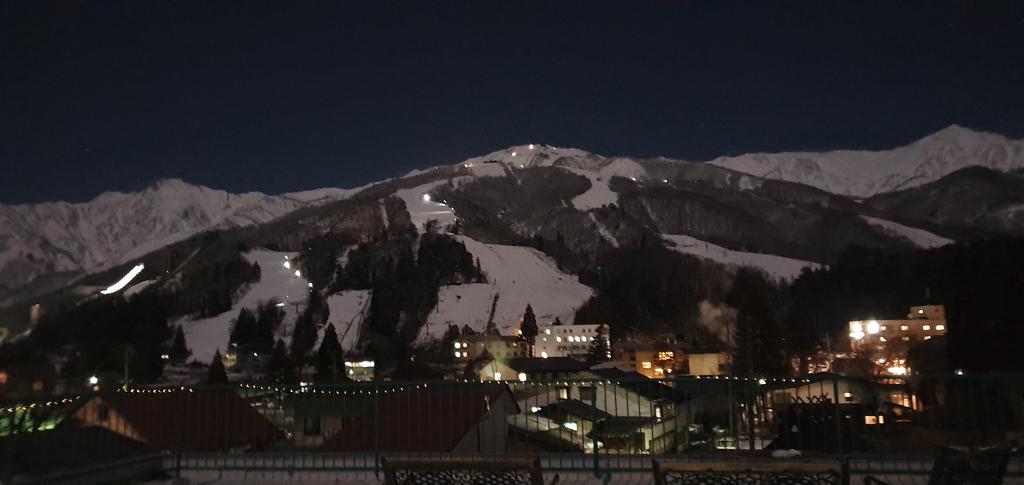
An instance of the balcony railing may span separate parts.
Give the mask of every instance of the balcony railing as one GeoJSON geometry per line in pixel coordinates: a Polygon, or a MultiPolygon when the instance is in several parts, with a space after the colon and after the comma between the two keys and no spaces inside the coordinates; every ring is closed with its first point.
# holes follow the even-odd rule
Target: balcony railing
{"type": "MultiPolygon", "coordinates": [[[[681,377],[661,380],[576,378],[498,382],[458,381],[344,383],[317,385],[280,385],[251,383],[214,387],[165,387],[107,391],[39,400],[25,400],[0,404],[0,481],[94,468],[107,463],[159,463],[159,469],[171,474],[199,470],[305,470],[321,472],[378,472],[381,457],[414,457],[436,459],[540,456],[545,470],[578,471],[604,476],[648,471],[652,457],[668,461],[715,461],[781,459],[809,459],[844,459],[852,472],[926,477],[933,456],[944,446],[980,447],[1018,439],[1024,431],[1024,375],[983,375],[862,379],[818,375],[794,378],[681,377]]],[[[1021,475],[1021,464],[1014,459],[1007,474],[1021,475]]]]}

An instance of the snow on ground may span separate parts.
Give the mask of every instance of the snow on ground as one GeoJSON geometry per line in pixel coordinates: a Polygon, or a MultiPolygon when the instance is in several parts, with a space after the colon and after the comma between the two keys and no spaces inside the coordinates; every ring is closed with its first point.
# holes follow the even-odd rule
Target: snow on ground
{"type": "Polygon", "coordinates": [[[426,197],[430,190],[448,182],[444,181],[436,181],[408,189],[401,189],[396,191],[396,195],[404,201],[412,221],[418,232],[422,232],[424,223],[431,219],[437,220],[441,228],[455,222],[456,216],[450,207],[438,201],[433,201],[426,197]]]}
{"type": "Polygon", "coordinates": [[[502,163],[495,163],[491,162],[483,163],[470,163],[466,162],[463,167],[469,168],[473,175],[479,177],[491,176],[496,177],[501,177],[506,175],[504,167],[502,163]]]}
{"type": "Polygon", "coordinates": [[[601,174],[593,171],[575,168],[565,168],[575,174],[584,176],[588,178],[591,185],[588,190],[572,199],[573,206],[582,211],[586,211],[593,208],[598,208],[609,204],[613,204],[617,202],[618,196],[616,192],[612,191],[608,185],[608,179],[601,176],[601,174]]]}
{"type": "Polygon", "coordinates": [[[888,235],[907,239],[919,248],[931,248],[940,247],[954,242],[953,240],[939,236],[935,234],[925,230],[909,227],[892,221],[861,215],[861,218],[870,225],[880,228],[882,232],[888,235]]]}
{"type": "Polygon", "coordinates": [[[756,267],[763,270],[775,279],[783,279],[792,280],[796,278],[804,267],[815,269],[822,268],[821,264],[802,260],[767,254],[756,253],[733,250],[684,235],[672,235],[662,234],[663,238],[670,243],[670,248],[685,254],[688,254],[728,265],[756,267]]]}
{"type": "Polygon", "coordinates": [[[258,263],[261,269],[261,280],[250,286],[242,297],[228,311],[214,317],[191,320],[187,318],[178,321],[184,331],[187,344],[192,352],[192,359],[208,364],[217,348],[223,354],[227,347],[230,335],[231,326],[242,308],[255,308],[260,303],[274,299],[286,304],[282,308],[287,314],[279,332],[285,331],[291,325],[307,298],[308,282],[304,279],[295,275],[295,268],[284,268],[286,258],[294,259],[296,253],[255,250],[244,255],[248,261],[258,263]],[[302,303],[298,310],[293,303],[302,303]]]}
{"type": "Polygon", "coordinates": [[[502,334],[513,334],[528,303],[532,306],[539,323],[547,323],[558,317],[567,323],[572,322],[576,309],[592,295],[592,289],[578,282],[577,277],[560,272],[555,263],[541,253],[529,247],[484,244],[463,236],[458,236],[475,258],[480,258],[481,268],[487,275],[488,283],[443,286],[440,290],[438,305],[428,318],[420,336],[420,341],[441,337],[450,323],[461,327],[466,324],[478,331],[485,329],[494,295],[500,294],[495,315],[495,324],[502,334]]]}
{"type": "MultiPolygon", "coordinates": [[[[327,302],[330,314],[328,319],[328,323],[333,323],[343,349],[348,352],[357,344],[359,336],[361,324],[369,308],[370,296],[370,290],[350,290],[327,297],[327,302]]],[[[323,330],[318,334],[318,340],[315,348],[319,348],[319,342],[323,335],[323,330]]]]}
{"type": "Polygon", "coordinates": [[[600,235],[614,247],[619,247],[619,244],[617,240],[605,226],[601,222],[597,220],[593,213],[588,213],[588,217],[595,225],[600,235]]]}

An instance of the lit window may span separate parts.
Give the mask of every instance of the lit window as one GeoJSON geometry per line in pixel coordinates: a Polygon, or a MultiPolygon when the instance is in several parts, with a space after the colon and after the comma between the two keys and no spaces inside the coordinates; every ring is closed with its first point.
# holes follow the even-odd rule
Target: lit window
{"type": "Polygon", "coordinates": [[[542,339],[545,343],[546,342],[548,341],[547,337],[542,337],[542,339]]]}
{"type": "Polygon", "coordinates": [[[650,361],[646,361],[642,362],[642,368],[647,369],[651,369],[652,367],[652,365],[650,361]]]}
{"type": "Polygon", "coordinates": [[[662,417],[662,411],[660,407],[656,407],[655,410],[655,416],[657,419],[661,419],[662,417]]]}
{"type": "Polygon", "coordinates": [[[548,359],[548,353],[546,351],[542,351],[541,353],[541,357],[546,359],[547,357],[548,359]]]}
{"type": "Polygon", "coordinates": [[[907,325],[903,325],[900,327],[901,331],[905,331],[909,330],[909,326],[907,325]]]}
{"type": "Polygon", "coordinates": [[[527,379],[527,374],[525,373],[520,372],[519,374],[518,372],[518,378],[521,382],[525,382],[527,379]]]}
{"type": "Polygon", "coordinates": [[[852,401],[852,393],[850,392],[846,392],[844,393],[844,397],[848,402],[851,401],[852,401]]]}
{"type": "Polygon", "coordinates": [[[932,336],[928,335],[930,336],[926,336],[925,335],[924,340],[928,340],[931,339],[932,336]]]}
{"type": "Polygon", "coordinates": [[[659,367],[654,369],[655,373],[656,374],[660,375],[664,374],[664,369],[659,367]]]}
{"type": "Polygon", "coordinates": [[[549,329],[545,329],[545,334],[549,335],[551,334],[551,330],[549,329]]]}
{"type": "Polygon", "coordinates": [[[556,338],[556,342],[562,342],[562,338],[559,336],[557,337],[556,338]]]}
{"type": "Polygon", "coordinates": [[[658,359],[661,360],[669,360],[673,359],[674,355],[673,352],[659,352],[658,355],[658,359]]]}
{"type": "Polygon", "coordinates": [[[938,331],[943,331],[945,330],[945,326],[943,325],[936,325],[935,329],[938,331]]]}
{"type": "Polygon", "coordinates": [[[576,431],[578,430],[578,426],[577,423],[571,422],[562,423],[564,427],[571,430],[576,431]]]}
{"type": "Polygon", "coordinates": [[[883,331],[887,330],[887,326],[884,326],[884,325],[880,327],[880,330],[883,331]]]}
{"type": "Polygon", "coordinates": [[[867,415],[865,416],[864,417],[864,421],[865,425],[873,425],[878,424],[878,417],[876,416],[871,415],[867,415]]]}
{"type": "Polygon", "coordinates": [[[558,399],[562,400],[566,400],[569,398],[568,395],[568,388],[563,387],[558,389],[558,399]]]}
{"type": "Polygon", "coordinates": [[[879,332],[880,328],[880,326],[877,321],[873,320],[868,322],[867,327],[867,332],[870,334],[875,334],[879,332]]]}
{"type": "Polygon", "coordinates": [[[906,336],[902,337],[902,339],[903,342],[908,342],[910,341],[910,337],[909,336],[906,336]]]}
{"type": "Polygon", "coordinates": [[[924,314],[924,310],[923,309],[919,309],[918,312],[918,314],[924,314]]]}
{"type": "Polygon", "coordinates": [[[502,376],[500,372],[494,372],[494,380],[496,380],[500,381],[502,376]]]}
{"type": "Polygon", "coordinates": [[[459,349],[461,345],[459,342],[455,342],[454,344],[454,348],[459,349]]]}
{"type": "Polygon", "coordinates": [[[925,325],[921,328],[926,331],[931,330],[931,329],[930,325],[925,325]]]}
{"type": "Polygon", "coordinates": [[[454,354],[456,358],[461,358],[462,356],[462,352],[458,351],[457,350],[454,354]]]}
{"type": "Polygon", "coordinates": [[[531,406],[530,410],[531,410],[532,413],[537,413],[541,408],[542,407],[536,406],[531,406]]]}
{"type": "Polygon", "coordinates": [[[884,337],[880,337],[880,341],[882,342],[886,342],[888,340],[884,337]]]}

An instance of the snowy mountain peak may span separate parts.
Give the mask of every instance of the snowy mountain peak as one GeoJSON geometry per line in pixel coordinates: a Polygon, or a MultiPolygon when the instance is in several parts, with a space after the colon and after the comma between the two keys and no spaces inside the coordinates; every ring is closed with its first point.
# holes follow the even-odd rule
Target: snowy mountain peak
{"type": "Polygon", "coordinates": [[[957,170],[971,166],[982,166],[1005,172],[1024,168],[1024,140],[1012,140],[1000,135],[975,131],[955,124],[907,145],[886,151],[855,151],[759,153],[717,158],[709,163],[763,178],[783,180],[810,185],[833,193],[861,198],[913,187],[937,180],[957,170]]]}

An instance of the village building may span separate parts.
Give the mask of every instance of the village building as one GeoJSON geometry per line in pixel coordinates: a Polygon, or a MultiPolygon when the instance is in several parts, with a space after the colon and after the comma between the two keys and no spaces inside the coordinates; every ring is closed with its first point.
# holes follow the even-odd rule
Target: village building
{"type": "Polygon", "coordinates": [[[943,305],[912,306],[906,319],[870,320],[849,321],[849,343],[853,355],[871,362],[874,368],[870,374],[900,376],[912,373],[908,359],[910,349],[921,343],[946,334],[948,330],[945,315],[945,309],[943,305]]]}
{"type": "Polygon", "coordinates": [[[609,335],[609,329],[607,325],[597,324],[555,325],[550,324],[540,326],[534,347],[533,356],[545,358],[552,357],[574,357],[583,358],[587,356],[590,350],[592,343],[599,335],[603,335],[607,342],[609,335]]]}

